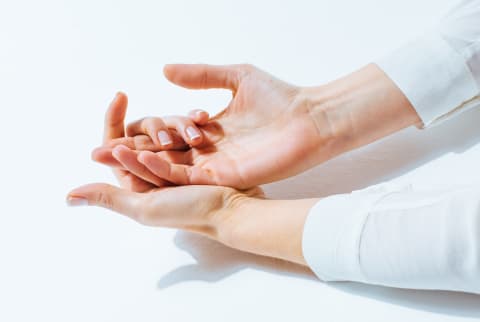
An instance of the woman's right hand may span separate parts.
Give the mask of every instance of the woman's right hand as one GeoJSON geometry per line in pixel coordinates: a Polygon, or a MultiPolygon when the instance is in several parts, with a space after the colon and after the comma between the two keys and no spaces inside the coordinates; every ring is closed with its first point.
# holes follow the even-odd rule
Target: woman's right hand
{"type": "Polygon", "coordinates": [[[154,184],[168,182],[179,185],[196,184],[219,185],[229,186],[242,189],[292,176],[313,166],[322,158],[328,158],[332,152],[331,148],[332,130],[327,121],[319,125],[302,94],[301,88],[285,83],[258,69],[248,65],[217,66],[201,65],[167,65],[164,73],[170,81],[183,87],[196,89],[215,88],[224,88],[232,91],[233,97],[228,106],[219,114],[209,119],[207,112],[199,111],[192,112],[189,117],[149,118],[135,122],[126,129],[130,138],[114,140],[94,152],[92,157],[97,161],[111,165],[112,155],[120,152],[133,156],[133,150],[129,153],[126,148],[145,151],[137,153],[139,162],[149,170],[148,176],[140,164],[125,169],[154,184]],[[174,129],[167,137],[165,129],[174,129]],[[145,144],[145,136],[149,137],[149,144],[145,144]],[[116,150],[115,145],[125,145],[116,150]],[[317,155],[322,147],[323,155],[317,155]],[[162,144],[160,138],[169,144],[162,144]],[[133,139],[137,135],[142,139],[133,139]]]}
{"type": "Polygon", "coordinates": [[[179,185],[195,184],[228,186],[243,189],[293,176],[341,153],[371,142],[405,127],[419,122],[418,115],[397,86],[375,65],[371,64],[356,72],[326,85],[315,88],[299,88],[283,82],[262,71],[248,65],[217,66],[201,65],[170,65],[165,68],[166,77],[176,84],[189,88],[226,88],[232,91],[233,97],[227,108],[209,120],[207,112],[197,111],[186,117],[148,118],[131,124],[127,129],[129,137],[109,141],[108,145],[94,151],[93,158],[98,161],[110,165],[113,158],[127,160],[121,164],[130,173],[156,186],[168,183],[179,185]],[[161,145],[158,133],[162,133],[170,128],[171,144],[161,145]]]}

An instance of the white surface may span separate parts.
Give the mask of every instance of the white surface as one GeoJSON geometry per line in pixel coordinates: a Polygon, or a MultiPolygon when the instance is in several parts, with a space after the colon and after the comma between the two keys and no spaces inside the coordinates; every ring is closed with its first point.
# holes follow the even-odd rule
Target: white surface
{"type": "MultiPolygon", "coordinates": [[[[2,173],[0,221],[0,321],[240,321],[251,320],[292,321],[460,321],[480,318],[480,297],[457,293],[398,290],[347,283],[323,284],[303,269],[273,260],[237,252],[198,237],[169,230],[147,228],[102,209],[68,209],[63,198],[71,187],[93,181],[114,182],[109,170],[90,161],[90,150],[100,143],[104,110],[116,90],[121,89],[130,94],[129,120],[146,115],[182,113],[197,106],[218,112],[230,95],[221,91],[191,92],[171,86],[162,77],[162,65],[169,62],[253,63],[293,83],[314,85],[332,79],[361,66],[415,35],[418,29],[429,27],[447,8],[450,1],[352,1],[84,1],[14,1],[0,0],[0,95],[2,151],[1,165],[2,173]]],[[[423,132],[413,128],[387,139],[329,162],[301,176],[268,186],[267,191],[273,197],[307,197],[349,191],[388,179],[411,180],[423,184],[472,181],[480,159],[479,111],[470,111],[455,120],[423,132]]]]}

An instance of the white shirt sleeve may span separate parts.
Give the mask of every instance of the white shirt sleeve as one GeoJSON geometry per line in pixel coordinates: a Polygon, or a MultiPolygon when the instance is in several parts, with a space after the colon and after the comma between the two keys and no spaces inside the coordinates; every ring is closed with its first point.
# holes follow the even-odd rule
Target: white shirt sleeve
{"type": "Polygon", "coordinates": [[[325,281],[352,281],[403,288],[448,290],[480,293],[480,186],[464,187],[446,190],[442,189],[426,191],[414,189],[410,186],[400,188],[385,185],[347,194],[337,195],[322,199],[311,210],[304,227],[303,242],[303,253],[306,261],[319,278],[325,281]]]}
{"type": "Polygon", "coordinates": [[[420,127],[427,127],[449,118],[457,113],[480,105],[480,0],[464,0],[443,19],[442,19],[437,27],[422,36],[375,62],[400,89],[405,95],[416,110],[423,123],[420,127]]]}

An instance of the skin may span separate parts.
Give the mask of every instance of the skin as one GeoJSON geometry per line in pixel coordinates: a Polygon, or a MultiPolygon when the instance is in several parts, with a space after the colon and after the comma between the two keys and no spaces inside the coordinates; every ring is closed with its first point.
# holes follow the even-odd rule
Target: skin
{"type": "Polygon", "coordinates": [[[222,113],[210,119],[207,114],[195,112],[186,117],[174,117],[141,120],[129,125],[125,133],[124,119],[128,101],[123,93],[118,93],[106,114],[104,145],[93,152],[93,159],[113,167],[122,188],[104,184],[92,184],[74,189],[68,194],[67,201],[70,205],[102,206],[126,215],[143,224],[166,227],[172,227],[198,232],[232,247],[257,254],[275,257],[305,265],[301,243],[304,224],[310,210],[319,199],[287,200],[267,200],[256,185],[291,176],[344,152],[369,143],[420,121],[414,109],[394,83],[376,65],[369,65],[343,78],[319,87],[299,88],[282,82],[251,66],[170,65],[166,67],[165,74],[172,82],[188,88],[229,88],[233,94],[232,102],[222,113]],[[156,139],[158,131],[167,131],[171,142],[168,146],[156,139]],[[194,127],[201,134],[193,140],[188,134],[187,127],[194,127]],[[173,188],[174,184],[189,184],[173,188]],[[227,185],[233,188],[216,185],[227,185]]]}
{"type": "MultiPolygon", "coordinates": [[[[72,190],[67,197],[67,203],[71,206],[100,206],[125,215],[144,225],[175,228],[186,230],[198,233],[237,249],[262,255],[275,257],[306,266],[302,253],[301,244],[303,224],[308,211],[317,200],[313,199],[276,201],[266,199],[261,189],[257,187],[242,191],[227,187],[210,185],[193,185],[161,188],[149,185],[125,170],[114,169],[122,188],[102,183],[89,184],[72,190]],[[130,189],[133,183],[143,186],[143,192],[135,192],[130,189]],[[298,212],[298,216],[291,215],[298,212]]],[[[113,140],[124,136],[123,114],[114,113],[125,105],[125,96],[117,95],[105,116],[105,141],[113,140]]]]}
{"type": "MultiPolygon", "coordinates": [[[[126,169],[145,181],[160,187],[168,182],[178,185],[196,184],[222,185],[243,189],[293,176],[351,149],[364,145],[410,125],[419,122],[418,116],[406,98],[379,68],[372,64],[343,78],[322,86],[302,88],[285,83],[254,67],[247,65],[217,66],[201,65],[166,65],[165,76],[175,84],[192,89],[223,88],[232,90],[232,100],[222,112],[209,119],[208,113],[197,110],[190,113],[189,117],[148,118],[134,122],[127,127],[128,137],[110,141],[94,151],[92,155],[93,159],[107,165],[126,169]],[[168,131],[173,143],[167,146],[159,144],[157,133],[161,131],[168,131]],[[186,128],[192,128],[199,134],[194,141],[189,137],[186,128]]],[[[121,99],[126,100],[123,94],[119,94],[121,99]]]]}

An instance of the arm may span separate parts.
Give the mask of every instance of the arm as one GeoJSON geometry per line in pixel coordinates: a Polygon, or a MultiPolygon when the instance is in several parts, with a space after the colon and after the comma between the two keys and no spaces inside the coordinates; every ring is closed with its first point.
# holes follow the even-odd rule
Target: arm
{"type": "MultiPolygon", "coordinates": [[[[119,167],[154,185],[165,180],[179,185],[194,184],[222,185],[243,189],[295,175],[349,150],[369,143],[420,121],[414,109],[403,94],[387,75],[373,63],[358,71],[325,85],[305,88],[295,87],[275,79],[269,75],[250,66],[212,66],[196,65],[192,66],[178,65],[167,67],[167,74],[172,81],[188,87],[200,86],[197,82],[206,87],[205,82],[216,82],[220,76],[205,76],[205,72],[238,79],[227,83],[236,88],[234,98],[225,111],[200,124],[192,117],[147,118],[130,124],[127,128],[128,137],[118,138],[105,142],[104,146],[93,151],[93,159],[107,165],[119,167]],[[166,129],[170,129],[175,142],[182,139],[194,148],[172,151],[158,143],[157,133],[163,133],[166,129]],[[186,128],[192,127],[195,121],[201,135],[195,142],[189,141],[186,128]],[[120,152],[117,145],[124,145],[132,150],[143,151],[138,158],[122,158],[122,154],[128,155],[124,146],[120,152]]],[[[211,86],[228,86],[224,84],[207,83],[211,86]]],[[[180,143],[172,146],[183,147],[180,143]]]]}
{"type": "MultiPolygon", "coordinates": [[[[266,200],[259,188],[241,192],[231,188],[216,186],[187,186],[156,188],[144,186],[141,193],[131,191],[130,178],[120,175],[122,185],[130,189],[122,189],[103,184],[94,184],[78,188],[70,192],[67,200],[70,205],[91,205],[102,206],[128,216],[141,223],[154,226],[179,228],[200,233],[235,248],[257,254],[275,257],[309,266],[325,281],[348,280],[399,287],[459,290],[479,293],[480,251],[480,196],[476,188],[460,189],[453,191],[415,191],[411,189],[398,189],[385,186],[322,199],[288,200],[266,200]]],[[[118,118],[125,105],[113,103],[106,116],[105,137],[115,139],[123,135],[122,117],[118,118]]],[[[131,160],[138,156],[127,148],[125,158],[131,160]]]]}
{"type": "Polygon", "coordinates": [[[470,108],[480,106],[480,23],[480,2],[475,0],[464,0],[455,8],[434,28],[388,55],[375,62],[397,85],[412,104],[418,113],[422,121],[421,128],[436,124],[470,108]]]}
{"type": "Polygon", "coordinates": [[[433,30],[382,59],[342,78],[325,85],[305,88],[287,84],[252,66],[246,65],[215,66],[207,65],[166,65],[164,74],[173,83],[191,89],[224,88],[232,91],[233,99],[223,111],[209,120],[205,112],[198,130],[194,118],[145,119],[130,126],[127,134],[134,137],[117,140],[95,151],[92,158],[108,165],[118,163],[125,170],[155,185],[164,180],[180,185],[191,184],[223,185],[242,189],[290,177],[354,148],[364,145],[411,125],[425,127],[479,104],[480,67],[480,5],[478,1],[470,0],[458,7],[433,30]],[[115,145],[123,144],[133,150],[143,150],[154,142],[159,155],[147,154],[133,164],[124,160],[111,155],[115,145]],[[171,154],[162,153],[178,144],[161,145],[159,139],[169,129],[175,129],[177,134],[193,148],[171,154]]]}
{"type": "Polygon", "coordinates": [[[91,184],[74,189],[68,194],[67,203],[71,206],[100,206],[127,216],[142,224],[152,226],[176,228],[199,233],[233,248],[256,254],[278,258],[304,265],[306,265],[302,252],[302,239],[304,223],[309,211],[319,199],[289,200],[270,200],[263,198],[261,190],[257,188],[242,192],[227,187],[209,186],[184,186],[152,190],[146,193],[138,193],[105,184],[91,184]]]}
{"type": "Polygon", "coordinates": [[[200,233],[236,249],[256,254],[278,258],[304,265],[308,264],[323,281],[352,281],[404,288],[453,290],[480,293],[480,187],[463,188],[450,191],[415,191],[409,187],[402,189],[387,187],[357,191],[351,194],[332,196],[324,199],[284,200],[265,200],[257,188],[243,193],[230,188],[214,186],[185,186],[155,190],[141,194],[102,184],[95,184],[78,188],[69,193],[68,202],[72,205],[92,205],[106,207],[147,225],[178,228],[200,233]]]}
{"type": "Polygon", "coordinates": [[[401,188],[385,185],[342,195],[332,196],[322,200],[313,207],[305,224],[303,240],[303,253],[308,264],[323,281],[352,281],[403,288],[447,290],[480,293],[480,186],[446,189],[417,190],[409,186],[401,188]]]}

